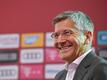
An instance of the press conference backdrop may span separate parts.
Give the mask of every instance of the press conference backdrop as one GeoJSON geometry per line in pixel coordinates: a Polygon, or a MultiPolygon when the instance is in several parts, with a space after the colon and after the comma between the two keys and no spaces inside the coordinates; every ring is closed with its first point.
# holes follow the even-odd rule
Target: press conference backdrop
{"type": "Polygon", "coordinates": [[[97,56],[98,55],[107,59],[107,9],[107,1],[105,0],[92,0],[94,1],[86,0],[60,0],[62,1],[54,0],[27,0],[1,0],[0,3],[0,80],[52,80],[56,74],[58,72],[64,68],[64,61],[62,61],[60,57],[58,52],[56,50],[53,45],[53,41],[50,36],[52,32],[53,30],[54,32],[54,26],[52,26],[51,22],[54,16],[66,10],[79,10],[84,12],[89,15],[94,23],[95,29],[93,44],[94,47],[97,52],[97,56]]]}

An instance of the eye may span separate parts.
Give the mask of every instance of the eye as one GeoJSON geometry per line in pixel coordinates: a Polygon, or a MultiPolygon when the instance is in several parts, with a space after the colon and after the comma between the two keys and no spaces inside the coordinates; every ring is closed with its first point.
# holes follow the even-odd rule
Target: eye
{"type": "Polygon", "coordinates": [[[54,39],[57,39],[59,35],[59,33],[52,33],[51,37],[54,39]]]}
{"type": "Polygon", "coordinates": [[[70,35],[74,33],[70,30],[64,30],[63,35],[69,36],[70,35]]]}

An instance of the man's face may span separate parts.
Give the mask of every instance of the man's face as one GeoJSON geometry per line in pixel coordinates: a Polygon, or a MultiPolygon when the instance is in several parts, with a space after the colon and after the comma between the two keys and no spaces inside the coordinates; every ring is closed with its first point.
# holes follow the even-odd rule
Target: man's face
{"type": "Polygon", "coordinates": [[[82,50],[85,40],[85,36],[82,31],[79,30],[74,26],[75,24],[72,20],[68,19],[64,20],[63,20],[55,24],[55,33],[53,35],[55,38],[55,43],[54,44],[57,49],[58,50],[60,54],[62,59],[66,61],[71,62],[81,55],[82,54],[82,50]]]}

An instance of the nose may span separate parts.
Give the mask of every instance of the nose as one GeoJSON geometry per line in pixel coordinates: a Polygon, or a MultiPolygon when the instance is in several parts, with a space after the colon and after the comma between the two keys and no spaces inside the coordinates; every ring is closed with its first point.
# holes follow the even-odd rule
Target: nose
{"type": "Polygon", "coordinates": [[[62,42],[66,40],[66,36],[65,38],[64,36],[60,34],[61,35],[59,35],[57,40],[62,42]]]}
{"type": "Polygon", "coordinates": [[[55,43],[56,44],[54,44],[56,48],[60,49],[66,44],[66,40],[65,39],[61,37],[62,38],[59,37],[55,43]]]}
{"type": "Polygon", "coordinates": [[[60,42],[65,42],[66,41],[66,37],[62,36],[64,35],[59,35],[57,41],[60,42]]]}

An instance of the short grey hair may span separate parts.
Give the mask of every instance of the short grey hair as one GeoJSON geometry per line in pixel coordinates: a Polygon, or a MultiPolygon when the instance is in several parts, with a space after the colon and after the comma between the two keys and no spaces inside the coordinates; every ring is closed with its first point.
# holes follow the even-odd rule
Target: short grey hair
{"type": "Polygon", "coordinates": [[[66,19],[70,19],[75,23],[75,27],[79,29],[80,30],[85,31],[89,31],[93,33],[94,29],[94,26],[92,21],[89,16],[84,13],[80,11],[66,11],[56,16],[53,20],[52,24],[54,25],[59,22],[66,19]]]}

